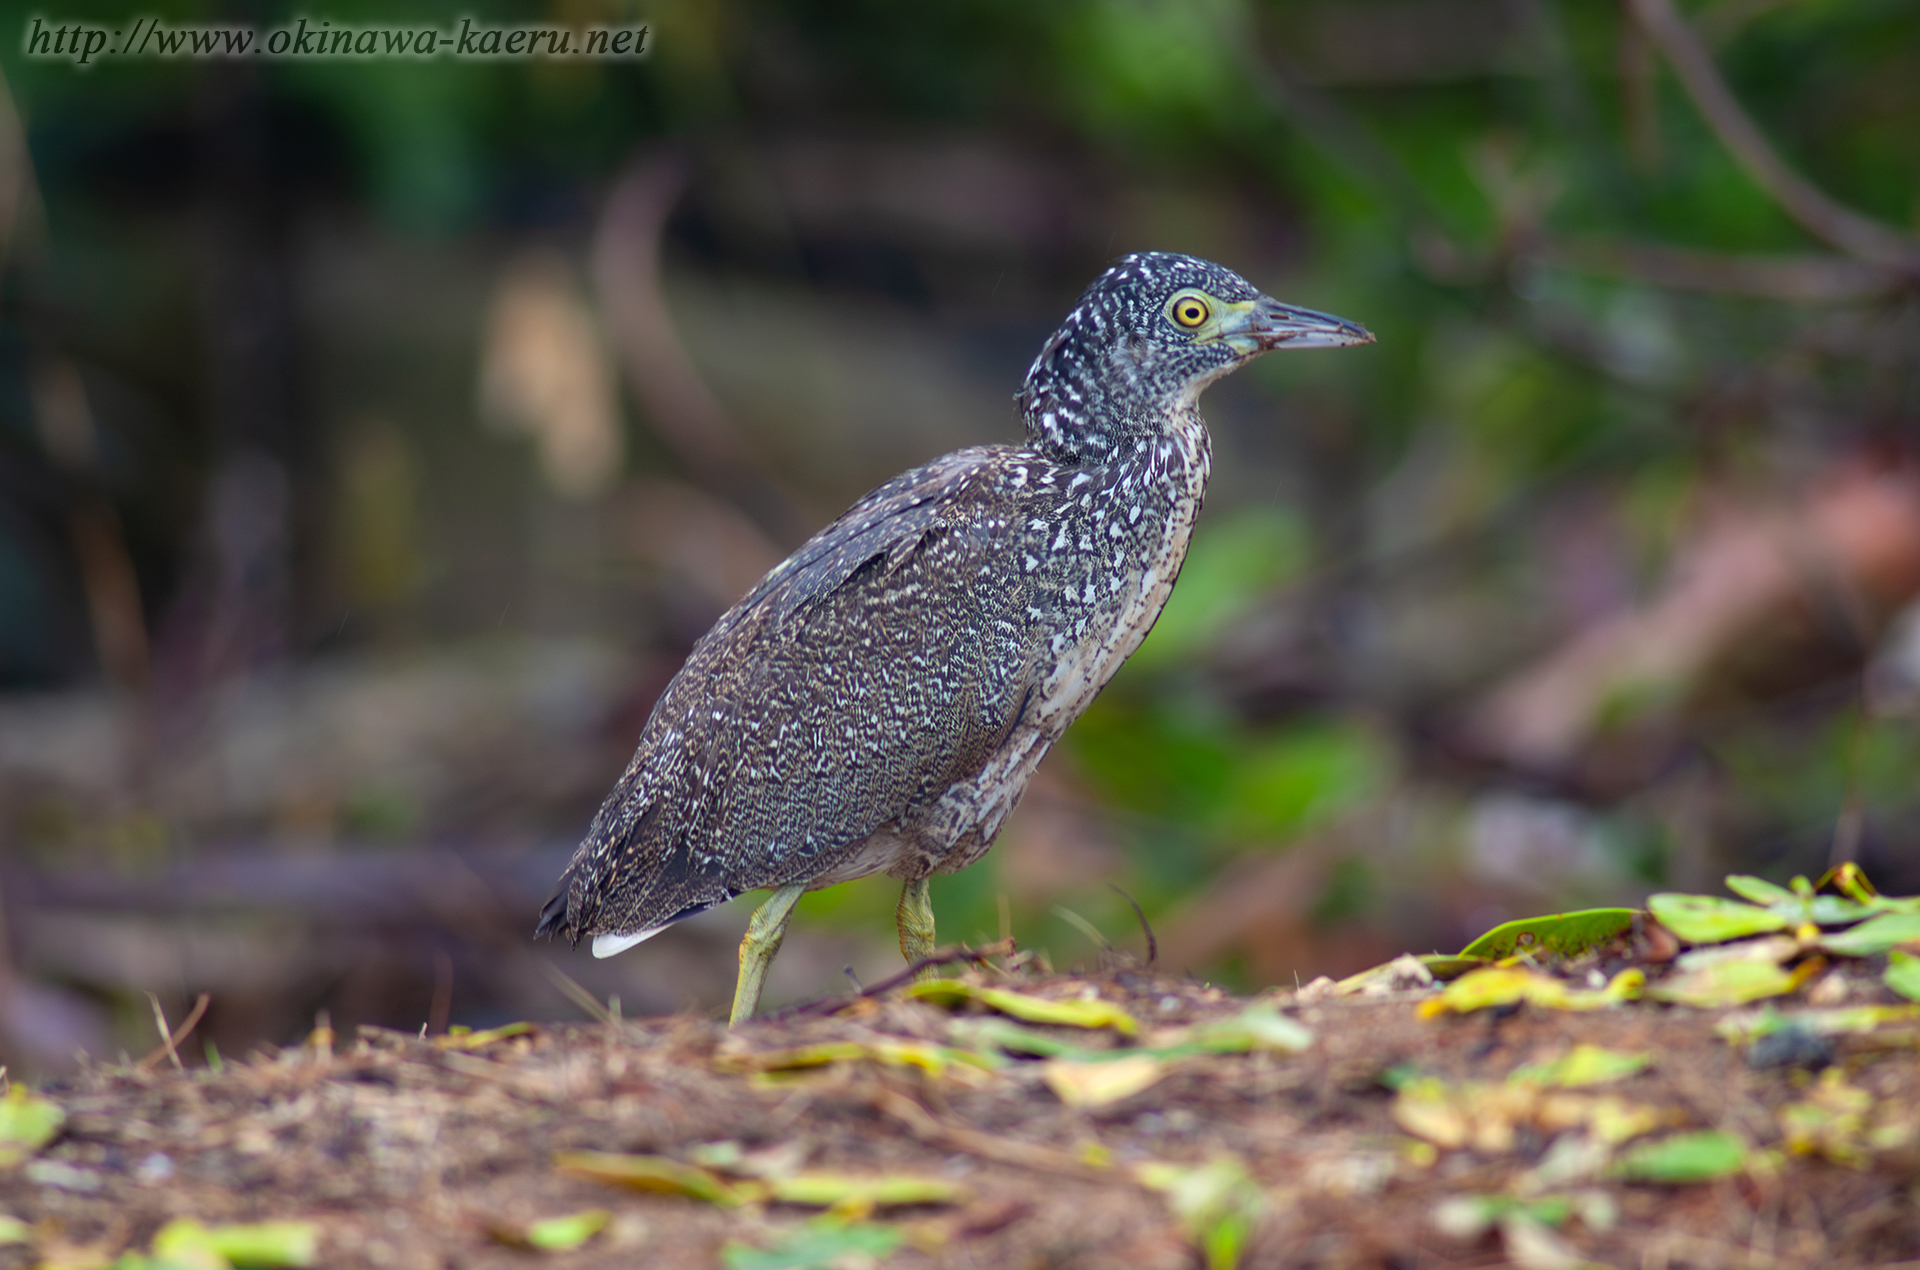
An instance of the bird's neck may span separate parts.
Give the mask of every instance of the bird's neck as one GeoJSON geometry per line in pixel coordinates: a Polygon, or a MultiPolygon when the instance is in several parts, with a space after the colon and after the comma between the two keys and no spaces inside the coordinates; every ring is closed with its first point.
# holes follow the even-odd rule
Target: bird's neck
{"type": "Polygon", "coordinates": [[[1175,500],[1202,495],[1210,473],[1210,436],[1194,401],[1170,402],[1157,418],[1127,417],[1105,420],[1096,428],[1082,428],[1055,438],[1029,418],[1028,427],[1032,449],[1076,489],[1085,477],[1092,477],[1100,488],[1127,489],[1158,489],[1175,500]]]}
{"type": "Polygon", "coordinates": [[[1126,462],[1146,450],[1199,455],[1206,449],[1207,433],[1193,397],[1144,401],[1100,400],[1090,410],[1081,401],[1059,396],[1029,394],[1023,401],[1023,420],[1033,449],[1064,467],[1097,468],[1126,462]]]}
{"type": "Polygon", "coordinates": [[[1056,357],[1057,335],[1034,363],[1018,398],[1032,447],[1058,462],[1078,466],[1103,466],[1138,451],[1142,442],[1169,442],[1190,450],[1190,432],[1205,436],[1196,403],[1201,390],[1230,368],[1224,366],[1215,374],[1174,385],[1141,372],[1141,364],[1118,345],[1103,356],[1056,357]]]}

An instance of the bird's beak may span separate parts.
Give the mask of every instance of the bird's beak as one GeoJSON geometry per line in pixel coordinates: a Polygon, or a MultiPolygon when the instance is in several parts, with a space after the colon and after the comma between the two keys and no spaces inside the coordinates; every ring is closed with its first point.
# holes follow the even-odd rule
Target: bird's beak
{"type": "Polygon", "coordinates": [[[1335,347],[1376,342],[1374,335],[1356,323],[1325,313],[1284,304],[1266,297],[1229,306],[1221,316],[1221,335],[1239,351],[1248,354],[1283,348],[1335,347]]]}

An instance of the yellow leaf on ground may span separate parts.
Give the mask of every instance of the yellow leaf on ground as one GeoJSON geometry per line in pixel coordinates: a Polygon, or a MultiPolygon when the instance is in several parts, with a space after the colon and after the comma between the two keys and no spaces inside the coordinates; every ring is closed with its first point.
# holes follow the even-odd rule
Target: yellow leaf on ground
{"type": "Polygon", "coordinates": [[[1652,1053],[1629,1054],[1582,1042],[1550,1063],[1516,1069],[1509,1077],[1510,1081],[1573,1088],[1613,1082],[1629,1077],[1645,1069],[1652,1061],[1652,1053]]]}
{"type": "Polygon", "coordinates": [[[662,1156],[585,1151],[556,1152],[554,1163],[559,1172],[593,1181],[636,1189],[684,1196],[724,1207],[737,1207],[755,1197],[756,1191],[744,1186],[732,1186],[705,1170],[662,1156]]]}
{"type": "Polygon", "coordinates": [[[1773,935],[1730,943],[1700,947],[1681,954],[1674,962],[1677,972],[1690,972],[1726,962],[1754,962],[1778,965],[1792,959],[1804,949],[1800,940],[1791,935],[1773,935]]]}
{"type": "Polygon", "coordinates": [[[1498,966],[1471,972],[1448,984],[1439,996],[1420,1004],[1419,1015],[1430,1018],[1450,1011],[1464,1013],[1487,1008],[1499,1008],[1524,1002],[1545,1008],[1584,1011],[1609,1007],[1638,996],[1645,977],[1638,969],[1623,970],[1601,990],[1577,989],[1557,978],[1523,966],[1498,966]]]}
{"type": "Polygon", "coordinates": [[[1519,1126],[1527,1126],[1554,1133],[1580,1129],[1599,1142],[1614,1144],[1651,1132],[1672,1122],[1671,1113],[1612,1094],[1596,1095],[1559,1091],[1529,1082],[1451,1084],[1429,1076],[1401,1087],[1390,1113],[1403,1130],[1436,1145],[1452,1149],[1467,1148],[1493,1156],[1514,1150],[1519,1126]]]}
{"type": "Polygon", "coordinates": [[[1820,1156],[1847,1167],[1863,1167],[1869,1162],[1870,1148],[1865,1136],[1874,1100],[1870,1093],[1849,1083],[1840,1069],[1831,1067],[1824,1072],[1806,1099],[1785,1105],[1776,1114],[1789,1153],[1820,1156]]]}
{"type": "Polygon", "coordinates": [[[1097,1107],[1123,1100],[1152,1086],[1166,1074],[1169,1067],[1151,1054],[1135,1054],[1105,1062],[1085,1062],[1062,1059],[1049,1060],[1043,1067],[1043,1075],[1049,1087],[1066,1105],[1076,1107],[1097,1107]]]}
{"type": "Polygon", "coordinates": [[[870,1061],[893,1067],[918,1069],[932,1074],[956,1077],[969,1084],[984,1070],[1002,1065],[997,1054],[892,1038],[874,1038],[869,1040],[829,1042],[767,1051],[720,1051],[713,1060],[716,1067],[723,1071],[764,1072],[795,1071],[842,1062],[870,1061]]]}
{"type": "Polygon", "coordinates": [[[531,1022],[516,1022],[480,1031],[466,1031],[450,1030],[447,1034],[432,1038],[431,1042],[436,1048],[458,1050],[475,1050],[512,1037],[533,1034],[539,1029],[531,1022]]]}
{"type": "Polygon", "coordinates": [[[789,1177],[773,1179],[767,1184],[769,1197],[776,1202],[830,1208],[843,1215],[859,1218],[879,1208],[961,1203],[971,1196],[969,1189],[942,1178],[911,1174],[847,1174],[818,1171],[805,1171],[789,1177]]]}
{"type": "Polygon", "coordinates": [[[1736,960],[1715,962],[1669,977],[1654,986],[1650,994],[1657,1000],[1699,1008],[1716,1008],[1742,1004],[1790,992],[1802,981],[1800,976],[1769,960],[1736,960]]]}
{"type": "Polygon", "coordinates": [[[944,1005],[974,1003],[1029,1023],[1087,1028],[1109,1028],[1128,1036],[1136,1034],[1139,1028],[1132,1016],[1115,1004],[1096,997],[1089,999],[1051,999],[984,986],[957,979],[935,979],[916,984],[907,990],[910,996],[944,1005]]]}

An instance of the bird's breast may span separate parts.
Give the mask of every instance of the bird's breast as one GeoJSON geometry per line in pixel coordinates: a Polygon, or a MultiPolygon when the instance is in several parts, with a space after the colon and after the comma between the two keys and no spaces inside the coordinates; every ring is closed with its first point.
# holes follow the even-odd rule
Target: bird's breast
{"type": "Polygon", "coordinates": [[[1067,477],[1065,495],[1052,516],[1033,518],[1024,563],[1037,574],[1035,609],[1051,615],[1040,662],[1046,669],[1034,718],[1054,739],[1076,717],[1142,642],[1167,602],[1185,556],[1210,469],[1207,438],[1195,415],[1192,428],[1145,441],[1113,466],[1067,477]]]}

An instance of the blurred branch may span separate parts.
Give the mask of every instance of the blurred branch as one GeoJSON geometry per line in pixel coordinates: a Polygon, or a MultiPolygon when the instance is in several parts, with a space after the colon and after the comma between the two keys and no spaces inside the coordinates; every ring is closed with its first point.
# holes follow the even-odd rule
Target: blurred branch
{"type": "Polygon", "coordinates": [[[1537,258],[1543,263],[1566,269],[1673,288],[1760,297],[1804,303],[1856,300],[1880,294],[1894,286],[1896,276],[1876,265],[1840,257],[1739,255],[1592,237],[1548,237],[1538,244],[1537,258]]]}
{"type": "Polygon", "coordinates": [[[1779,626],[1783,614],[1808,603],[1838,607],[1856,642],[1866,638],[1863,596],[1889,609],[1920,589],[1920,473],[1898,470],[1845,472],[1781,512],[1732,509],[1707,526],[1677,554],[1667,586],[1650,603],[1585,630],[1494,690],[1470,713],[1465,733],[1476,750],[1531,771],[1559,771],[1607,724],[1650,717],[1679,708],[1704,674],[1740,646],[1779,626]]]}
{"type": "Polygon", "coordinates": [[[1415,264],[1433,280],[1452,285],[1472,285],[1488,280],[1496,263],[1493,253],[1462,246],[1445,228],[1440,213],[1397,156],[1333,98],[1307,82],[1276,49],[1264,48],[1250,25],[1227,18],[1223,38],[1239,55],[1244,73],[1259,99],[1279,116],[1292,122],[1311,145],[1381,197],[1394,211],[1415,264]]]}
{"type": "Polygon", "coordinates": [[[794,543],[809,533],[814,520],[774,478],[737,430],[694,366],[678,336],[663,293],[660,262],[661,244],[668,219],[688,180],[683,160],[671,150],[645,150],[629,164],[609,195],[593,242],[593,269],[600,305],[630,386],[655,430],[703,485],[739,504],[779,541],[794,543]]]}
{"type": "Polygon", "coordinates": [[[1397,157],[1330,96],[1309,84],[1280,51],[1265,46],[1240,9],[1234,7],[1222,19],[1223,43],[1238,54],[1244,74],[1260,100],[1278,115],[1294,123],[1308,142],[1353,176],[1383,195],[1404,220],[1424,224],[1437,219],[1428,200],[1397,157]]]}
{"type": "Polygon", "coordinates": [[[1654,59],[1644,31],[1637,22],[1625,22],[1619,28],[1616,62],[1628,150],[1634,162],[1641,170],[1650,172],[1659,166],[1664,150],[1659,118],[1654,59]]]}
{"type": "Polygon", "coordinates": [[[74,491],[68,510],[68,527],[102,671],[115,685],[137,691],[147,687],[150,668],[149,641],[136,573],[118,514],[98,485],[99,445],[96,426],[79,371],[68,358],[48,358],[35,365],[30,388],[35,419],[43,445],[55,464],[72,479],[74,491]]]}
{"type": "Polygon", "coordinates": [[[11,260],[13,244],[27,212],[37,205],[34,176],[21,119],[3,72],[0,72],[0,266],[11,260]]]}
{"type": "Polygon", "coordinates": [[[1730,41],[1748,25],[1771,10],[1782,7],[1792,0],[1718,0],[1695,16],[1694,26],[1703,40],[1711,47],[1718,47],[1730,41]]]}
{"type": "Polygon", "coordinates": [[[625,538],[639,556],[668,571],[712,604],[716,613],[732,605],[780,560],[782,552],[753,521],[731,504],[682,482],[660,479],[645,479],[631,483],[621,497],[621,521],[627,531],[625,538]]]}
{"type": "Polygon", "coordinates": [[[1762,189],[1811,234],[1849,254],[1920,276],[1920,241],[1845,208],[1787,166],[1731,92],[1696,33],[1681,18],[1669,0],[1628,0],[1631,14],[1671,62],[1686,91],[1722,143],[1762,189]]]}
{"type": "Polygon", "coordinates": [[[1519,0],[1539,67],[1539,85],[1551,119],[1574,143],[1574,158],[1593,191],[1617,212],[1635,201],[1638,192],[1612,151],[1595,105],[1585,88],[1585,81],[1562,17],[1560,0],[1519,0]]]}
{"type": "Polygon", "coordinates": [[[1279,983],[1292,968],[1313,963],[1311,912],[1324,893],[1336,857],[1330,843],[1318,837],[1292,845],[1284,854],[1249,854],[1235,861],[1167,921],[1159,949],[1165,965],[1174,973],[1187,973],[1235,954],[1244,957],[1254,975],[1279,983]]]}

